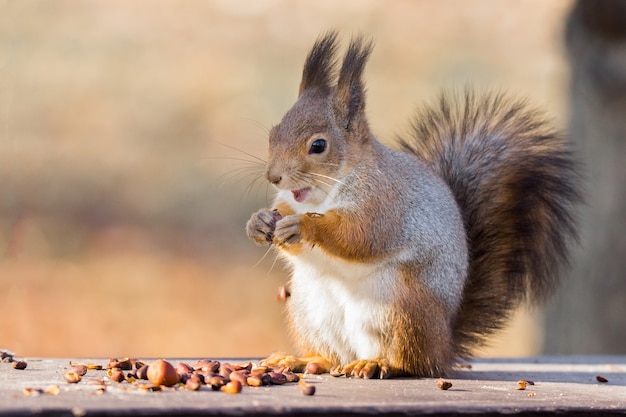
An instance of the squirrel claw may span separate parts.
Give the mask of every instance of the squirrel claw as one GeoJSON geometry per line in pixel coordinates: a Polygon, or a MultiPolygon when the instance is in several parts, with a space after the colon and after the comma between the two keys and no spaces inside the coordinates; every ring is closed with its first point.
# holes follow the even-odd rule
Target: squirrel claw
{"type": "Polygon", "coordinates": [[[339,365],[332,367],[329,371],[330,375],[334,377],[340,377],[345,375],[345,372],[342,366],[340,365],[339,365]]]}

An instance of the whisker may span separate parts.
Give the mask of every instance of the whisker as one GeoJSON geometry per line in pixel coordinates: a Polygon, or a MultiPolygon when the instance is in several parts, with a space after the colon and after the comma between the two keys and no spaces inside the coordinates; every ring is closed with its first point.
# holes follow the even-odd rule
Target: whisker
{"type": "Polygon", "coordinates": [[[263,179],[263,177],[262,175],[258,175],[257,177],[252,180],[244,190],[244,194],[245,193],[249,196],[251,195],[255,188],[255,184],[256,185],[258,181],[263,179]]]}
{"type": "Polygon", "coordinates": [[[272,272],[277,262],[278,262],[279,256],[278,254],[275,254],[274,260],[267,273],[268,273],[268,275],[272,272]]]}
{"type": "MultiPolygon", "coordinates": [[[[257,268],[264,260],[270,252],[272,249],[272,245],[269,245],[268,248],[260,259],[250,268],[251,270],[257,268]]],[[[272,266],[273,268],[273,265],[272,266]]]]}
{"type": "Polygon", "coordinates": [[[215,141],[215,143],[216,143],[227,148],[234,150],[250,157],[264,164],[267,164],[267,161],[257,156],[243,150],[242,150],[230,145],[215,141]]]}
{"type": "Polygon", "coordinates": [[[312,182],[316,182],[324,185],[330,187],[332,187],[332,184],[324,181],[324,180],[317,178],[312,178],[310,184],[312,184],[312,182]]]}
{"type": "Polygon", "coordinates": [[[198,157],[198,159],[202,159],[225,160],[230,160],[239,162],[243,162],[260,166],[265,167],[266,163],[264,161],[260,160],[259,161],[236,157],[228,156],[205,156],[201,157],[198,157]]]}
{"type": "Polygon", "coordinates": [[[261,177],[263,176],[263,172],[259,170],[254,167],[242,167],[238,168],[235,168],[218,176],[214,181],[221,184],[229,180],[233,184],[237,184],[247,178],[252,176],[261,177]]]}
{"type": "Polygon", "coordinates": [[[342,181],[332,177],[318,173],[313,172],[309,172],[308,174],[317,176],[322,177],[329,180],[333,181],[338,184],[345,185],[342,181]]]}
{"type": "Polygon", "coordinates": [[[263,132],[265,137],[269,135],[270,130],[266,127],[260,122],[254,119],[248,118],[242,118],[240,119],[253,126],[259,129],[263,132]]]}
{"type": "MultiPolygon", "coordinates": [[[[311,178],[303,173],[300,172],[294,175],[294,176],[297,181],[300,181],[312,187],[315,187],[317,183],[324,185],[332,188],[332,184],[326,182],[320,179],[316,178],[311,178]]],[[[328,196],[330,195],[329,191],[324,188],[320,187],[316,187],[318,189],[328,196]]]]}

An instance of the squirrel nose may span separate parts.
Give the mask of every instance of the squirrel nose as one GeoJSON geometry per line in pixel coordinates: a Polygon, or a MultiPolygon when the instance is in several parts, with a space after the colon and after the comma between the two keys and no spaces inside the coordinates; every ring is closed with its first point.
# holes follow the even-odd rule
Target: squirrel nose
{"type": "Polygon", "coordinates": [[[274,185],[278,185],[281,181],[282,177],[279,173],[275,171],[270,168],[266,172],[266,177],[268,181],[274,185]]]}

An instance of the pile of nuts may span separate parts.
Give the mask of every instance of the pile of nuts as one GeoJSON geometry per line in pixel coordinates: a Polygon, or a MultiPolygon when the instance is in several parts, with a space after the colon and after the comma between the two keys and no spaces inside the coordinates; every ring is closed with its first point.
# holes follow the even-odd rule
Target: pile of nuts
{"type": "MultiPolygon", "coordinates": [[[[200,390],[204,385],[212,390],[233,394],[241,392],[244,386],[258,387],[272,385],[282,385],[288,383],[299,383],[303,395],[313,395],[315,391],[315,386],[306,382],[298,375],[286,368],[273,368],[255,365],[251,361],[242,364],[220,363],[219,361],[206,359],[198,360],[192,365],[180,361],[176,366],[163,359],[159,359],[147,364],[139,360],[127,358],[119,360],[113,357],[105,368],[109,380],[118,383],[127,382],[144,391],[159,391],[163,387],[183,388],[192,391],[200,390]]],[[[78,383],[87,372],[92,369],[101,370],[102,366],[94,364],[78,364],[69,362],[71,369],[64,374],[64,378],[67,383],[78,383]]],[[[107,389],[104,380],[96,380],[101,386],[102,393],[107,389]]]]}

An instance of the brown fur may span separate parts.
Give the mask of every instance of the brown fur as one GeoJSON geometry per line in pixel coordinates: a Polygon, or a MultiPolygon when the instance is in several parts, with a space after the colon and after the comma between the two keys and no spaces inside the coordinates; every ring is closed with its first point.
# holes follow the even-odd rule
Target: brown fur
{"type": "Polygon", "coordinates": [[[450,331],[450,311],[446,311],[442,303],[426,289],[414,278],[425,272],[419,265],[410,264],[403,267],[403,285],[391,310],[392,332],[389,339],[387,356],[393,369],[399,373],[435,377],[439,377],[447,374],[454,359],[452,335],[450,331]]]}
{"type": "MultiPolygon", "coordinates": [[[[318,245],[329,254],[352,262],[372,262],[380,260],[385,256],[390,245],[389,240],[393,239],[393,230],[386,230],[386,234],[375,240],[371,239],[372,233],[376,232],[378,219],[372,217],[368,218],[356,218],[353,213],[338,210],[330,210],[322,215],[308,214],[300,216],[300,228],[302,239],[313,245],[318,245]]],[[[368,211],[367,205],[362,210],[368,211]]]]}

